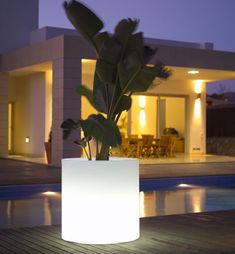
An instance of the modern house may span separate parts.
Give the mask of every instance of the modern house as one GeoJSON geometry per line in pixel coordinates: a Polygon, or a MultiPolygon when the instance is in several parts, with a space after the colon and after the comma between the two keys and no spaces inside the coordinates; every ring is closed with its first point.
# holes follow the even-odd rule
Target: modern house
{"type": "MultiPolygon", "coordinates": [[[[0,156],[8,156],[8,154],[22,154],[28,156],[41,157],[45,156],[44,143],[52,129],[52,165],[60,165],[61,158],[79,156],[78,147],[68,140],[63,140],[60,126],[64,119],[69,118],[77,119],[88,116],[93,110],[86,100],[75,94],[76,86],[82,83],[91,87],[95,68],[95,55],[87,43],[73,30],[48,27],[38,29],[38,0],[24,0],[26,4],[22,6],[21,1],[13,1],[16,7],[12,9],[8,0],[4,0],[1,4],[0,15],[0,22],[5,25],[0,27],[0,156]]],[[[123,121],[126,121],[126,134],[152,134],[156,137],[160,136],[164,128],[175,128],[184,143],[184,153],[206,153],[206,83],[211,81],[235,79],[235,53],[218,51],[214,50],[211,43],[202,44],[152,39],[146,39],[146,44],[158,48],[156,55],[152,60],[152,65],[161,59],[172,71],[172,75],[168,80],[163,82],[156,80],[150,90],[145,93],[133,95],[133,107],[123,121]]]]}

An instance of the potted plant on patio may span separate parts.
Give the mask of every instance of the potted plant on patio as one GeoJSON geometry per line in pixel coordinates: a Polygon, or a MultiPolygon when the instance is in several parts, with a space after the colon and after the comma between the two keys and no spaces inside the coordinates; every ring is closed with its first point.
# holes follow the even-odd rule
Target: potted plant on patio
{"type": "Polygon", "coordinates": [[[78,1],[64,2],[64,8],[68,18],[77,30],[90,44],[94,49],[97,59],[94,77],[93,91],[82,85],[78,86],[77,91],[81,96],[85,96],[91,104],[99,113],[90,115],[86,120],[80,119],[76,121],[67,118],[61,125],[66,139],[73,131],[82,129],[84,137],[74,142],[84,150],[88,159],[80,158],[62,159],[62,239],[83,243],[111,243],[131,241],[139,238],[139,167],[137,159],[123,158],[109,158],[110,147],[118,146],[121,142],[121,136],[117,124],[122,112],[131,109],[131,95],[136,92],[143,92],[148,89],[156,77],[166,79],[171,74],[160,61],[155,65],[146,65],[157,50],[144,45],[142,32],[136,32],[138,20],[127,19],[121,20],[116,27],[113,34],[103,31],[103,22],[89,9],[78,1]],[[90,144],[92,137],[96,142],[96,160],[92,159],[90,144]]]}

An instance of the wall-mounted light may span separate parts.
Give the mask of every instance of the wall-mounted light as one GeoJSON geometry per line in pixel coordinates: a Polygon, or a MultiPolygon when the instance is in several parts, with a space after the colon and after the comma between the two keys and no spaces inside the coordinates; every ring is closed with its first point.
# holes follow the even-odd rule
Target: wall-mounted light
{"type": "Polygon", "coordinates": [[[196,70],[191,70],[187,72],[188,74],[193,75],[198,74],[200,72],[196,70]]]}
{"type": "Polygon", "coordinates": [[[145,109],[146,103],[146,97],[144,96],[139,96],[139,105],[140,109],[145,109]]]}
{"type": "Polygon", "coordinates": [[[25,138],[25,143],[30,143],[30,137],[28,136],[26,137],[25,138]]]}

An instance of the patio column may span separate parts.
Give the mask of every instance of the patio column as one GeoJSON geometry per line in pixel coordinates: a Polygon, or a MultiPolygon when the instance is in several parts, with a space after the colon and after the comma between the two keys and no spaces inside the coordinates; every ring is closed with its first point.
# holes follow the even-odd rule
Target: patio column
{"type": "Polygon", "coordinates": [[[7,156],[8,154],[8,93],[9,77],[7,73],[0,73],[0,156],[7,156]]]}
{"type": "MultiPolygon", "coordinates": [[[[80,119],[81,113],[81,103],[80,96],[76,92],[76,86],[81,84],[81,58],[61,58],[53,61],[53,69],[52,106],[52,164],[57,166],[61,166],[61,159],[68,157],[79,157],[80,155],[78,147],[73,143],[75,136],[71,136],[68,140],[63,140],[62,133],[61,124],[65,119],[70,118],[76,120],[80,119]]],[[[79,138],[79,133],[77,133],[76,138],[79,138]]]]}

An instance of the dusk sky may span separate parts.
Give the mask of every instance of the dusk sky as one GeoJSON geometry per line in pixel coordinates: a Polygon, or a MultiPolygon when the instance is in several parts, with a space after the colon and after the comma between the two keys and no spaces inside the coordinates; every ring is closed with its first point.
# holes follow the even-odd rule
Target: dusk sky
{"type": "MultiPolygon", "coordinates": [[[[205,42],[213,42],[215,50],[235,51],[235,32],[234,28],[235,20],[235,0],[146,0],[83,0],[82,2],[93,10],[105,23],[105,29],[111,32],[119,20],[130,17],[140,19],[139,30],[143,31],[145,37],[150,37],[164,39],[202,43],[205,42]]],[[[62,6],[63,0],[39,0],[40,5],[39,24],[40,27],[49,26],[72,28],[64,13],[62,6]]],[[[229,88],[235,91],[235,81],[225,85],[229,88]]],[[[214,89],[209,92],[217,91],[214,89]]]]}

